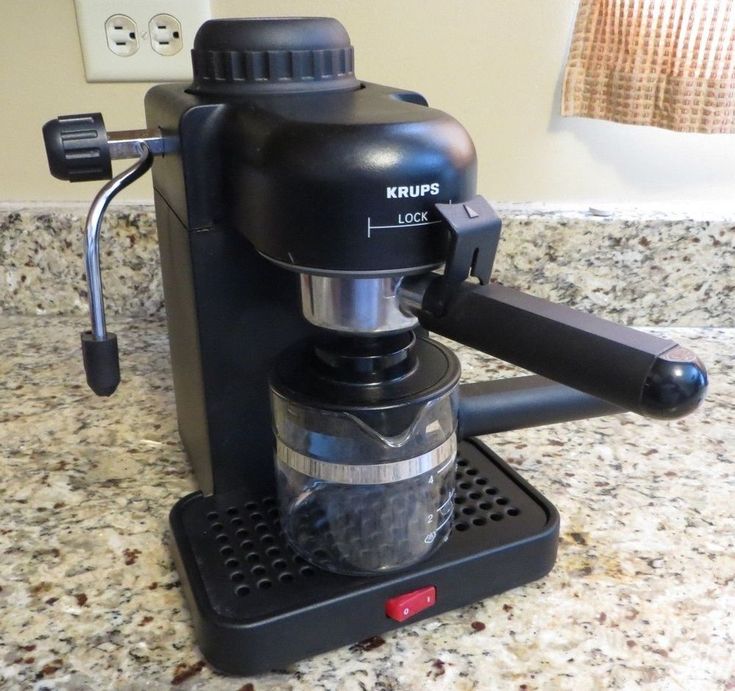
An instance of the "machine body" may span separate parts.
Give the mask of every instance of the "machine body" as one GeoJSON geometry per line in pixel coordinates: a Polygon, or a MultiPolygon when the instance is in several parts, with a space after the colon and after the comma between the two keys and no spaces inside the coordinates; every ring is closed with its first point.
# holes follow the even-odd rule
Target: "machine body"
{"type": "MultiPolygon", "coordinates": [[[[270,461],[272,441],[267,380],[277,353],[316,330],[303,318],[300,293],[301,274],[328,275],[339,284],[354,278],[369,282],[368,289],[391,281],[390,274],[400,277],[437,268],[446,254],[447,236],[433,210],[433,203],[474,195],[475,153],[464,130],[447,116],[403,100],[417,95],[369,85],[355,92],[297,95],[260,97],[254,102],[208,104],[177,86],[154,87],[146,98],[147,117],[165,132],[173,131],[180,137],[181,153],[157,159],[152,168],[166,305],[171,325],[171,349],[181,430],[205,492],[232,486],[242,472],[241,449],[250,448],[268,467],[251,471],[265,483],[272,481],[270,461]],[[325,157],[317,148],[331,129],[344,132],[353,149],[325,157]],[[391,187],[406,187],[417,195],[393,198],[391,187]],[[398,224],[405,218],[431,219],[398,224]],[[294,136],[300,147],[287,145],[294,136]],[[461,145],[451,145],[458,135],[461,145]],[[251,160],[257,150],[261,160],[251,160]]],[[[400,314],[408,324],[418,323],[400,314]]]]}
{"type": "Polygon", "coordinates": [[[558,518],[554,507],[471,435],[631,410],[651,417],[678,417],[695,409],[705,394],[707,374],[694,354],[676,345],[489,282],[501,224],[488,202],[476,194],[476,155],[469,135],[453,117],[430,107],[419,93],[357,81],[349,36],[335,19],[305,18],[208,21],[195,40],[193,85],[161,85],[149,90],[145,104],[148,131],[106,134],[98,115],[59,118],[43,128],[53,174],[72,180],[109,177],[112,157],[137,156],[137,165],[105,187],[88,220],[88,261],[93,329],[82,336],[89,383],[100,395],[110,395],[118,380],[115,336],[105,330],[98,248],[101,213],[115,190],[151,165],[179,428],[201,491],[180,500],[171,513],[175,555],[204,654],[215,667],[229,673],[255,673],[461,605],[543,576],[555,561],[558,518]],[[452,350],[428,338],[431,330],[544,375],[465,385],[452,350]]]}

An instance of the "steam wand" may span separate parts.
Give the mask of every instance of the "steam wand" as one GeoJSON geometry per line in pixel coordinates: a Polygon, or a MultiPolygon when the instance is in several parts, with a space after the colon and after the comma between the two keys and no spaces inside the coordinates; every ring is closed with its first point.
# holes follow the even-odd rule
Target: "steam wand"
{"type": "Polygon", "coordinates": [[[149,170],[153,161],[153,154],[145,143],[138,142],[140,157],[135,163],[108,182],[97,194],[90,208],[86,221],[85,265],[88,289],[88,300],[91,322],[91,331],[81,332],[82,353],[87,382],[97,396],[109,396],[115,391],[120,381],[119,358],[116,334],[107,331],[105,315],[103,289],[100,267],[99,241],[104,214],[110,202],[117,193],[139,178],[149,170]]]}
{"type": "Polygon", "coordinates": [[[84,366],[88,385],[99,396],[109,396],[115,391],[120,381],[118,345],[116,335],[107,331],[100,263],[99,243],[102,223],[106,209],[116,194],[139,178],[151,168],[155,154],[164,154],[166,141],[158,130],[107,132],[101,114],[95,113],[59,117],[46,123],[43,130],[50,170],[55,177],[73,182],[112,178],[111,159],[137,158],[134,164],[110,180],[95,197],[86,218],[85,262],[91,330],[82,332],[81,341],[84,366]]]}

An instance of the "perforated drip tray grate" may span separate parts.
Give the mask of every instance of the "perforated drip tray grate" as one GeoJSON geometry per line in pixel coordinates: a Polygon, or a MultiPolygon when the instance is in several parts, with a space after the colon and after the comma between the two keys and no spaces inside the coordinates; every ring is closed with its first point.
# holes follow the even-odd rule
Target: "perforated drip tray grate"
{"type": "Polygon", "coordinates": [[[199,630],[199,643],[211,663],[225,671],[253,674],[253,665],[262,670],[399,626],[385,616],[384,605],[387,598],[431,584],[437,587],[437,605],[417,618],[451,609],[540,577],[549,571],[555,558],[558,518],[555,509],[493,453],[474,440],[461,443],[456,484],[454,527],[449,540],[431,558],[404,572],[371,578],[334,575],[311,566],[287,545],[280,523],[277,501],[274,496],[254,497],[245,490],[207,497],[195,493],[177,503],[171,515],[177,562],[199,630]],[[223,651],[221,642],[208,646],[205,638],[220,641],[227,631],[227,646],[241,647],[256,644],[249,638],[259,631],[259,654],[249,664],[242,661],[249,656],[241,649],[237,660],[223,651]],[[272,634],[277,651],[264,654],[261,645],[272,634]],[[284,644],[292,635],[291,650],[284,651],[284,644]],[[319,631],[319,644],[314,644],[315,625],[319,631]],[[306,639],[294,635],[303,629],[306,639]]]}

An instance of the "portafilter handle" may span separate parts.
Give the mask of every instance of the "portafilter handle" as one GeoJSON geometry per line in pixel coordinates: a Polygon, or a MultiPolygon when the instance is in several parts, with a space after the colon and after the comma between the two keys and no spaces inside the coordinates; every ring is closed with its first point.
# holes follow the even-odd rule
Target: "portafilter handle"
{"type": "Polygon", "coordinates": [[[403,285],[404,303],[418,316],[420,324],[426,329],[618,406],[624,410],[655,418],[672,419],[684,416],[698,407],[705,395],[708,383],[706,369],[694,353],[672,341],[616,324],[586,313],[544,300],[498,284],[478,285],[467,282],[448,285],[443,276],[435,274],[406,280],[403,285]]]}
{"type": "Polygon", "coordinates": [[[87,383],[97,396],[110,396],[116,389],[120,380],[118,347],[116,334],[107,331],[100,263],[99,243],[104,212],[115,195],[150,169],[154,154],[164,154],[165,141],[158,130],[144,130],[107,133],[101,113],[59,116],[44,125],[43,133],[50,170],[55,177],[73,182],[110,179],[98,193],[92,203],[86,219],[84,255],[91,326],[91,330],[81,332],[82,351],[87,383]],[[137,158],[134,164],[116,176],[112,177],[111,159],[137,158]]]}
{"type": "MultiPolygon", "coordinates": [[[[708,383],[706,369],[694,353],[672,341],[639,331],[490,282],[490,273],[501,230],[501,222],[490,205],[479,195],[465,202],[435,205],[436,211],[443,219],[449,232],[449,250],[443,274],[432,274],[406,278],[400,286],[399,299],[402,309],[417,316],[421,327],[521,367],[625,410],[649,417],[669,419],[681,417],[695,410],[704,398],[708,383]],[[467,281],[468,276],[476,277],[481,285],[467,281]]],[[[484,414],[493,415],[493,396],[479,395],[473,405],[473,417],[481,423],[484,414]]],[[[592,400],[589,409],[599,411],[606,407],[592,400]]],[[[578,407],[587,404],[579,401],[571,406],[576,417],[578,407]]]]}

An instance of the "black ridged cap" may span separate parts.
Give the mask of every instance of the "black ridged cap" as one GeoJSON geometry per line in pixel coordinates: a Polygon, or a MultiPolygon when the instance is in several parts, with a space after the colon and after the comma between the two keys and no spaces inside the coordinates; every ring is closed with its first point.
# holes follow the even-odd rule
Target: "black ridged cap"
{"type": "Polygon", "coordinates": [[[230,95],[319,91],[352,90],[360,86],[354,75],[354,54],[347,31],[336,19],[322,17],[296,18],[234,19],[210,20],[201,26],[195,38],[192,56],[194,80],[189,91],[197,94],[230,95]]]}
{"type": "Polygon", "coordinates": [[[112,175],[111,159],[104,122],[101,113],[91,113],[61,116],[46,123],[42,129],[50,172],[56,178],[73,182],[82,181],[110,179],[112,175]]]}

